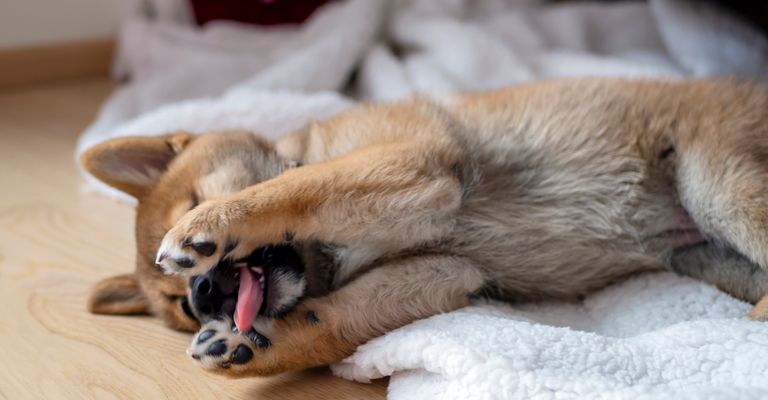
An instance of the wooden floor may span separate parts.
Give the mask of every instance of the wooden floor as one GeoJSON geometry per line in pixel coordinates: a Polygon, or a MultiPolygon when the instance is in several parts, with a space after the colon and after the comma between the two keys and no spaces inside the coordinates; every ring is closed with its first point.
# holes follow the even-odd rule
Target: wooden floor
{"type": "Polygon", "coordinates": [[[133,211],[131,207],[82,190],[82,181],[75,166],[73,154],[76,137],[92,119],[100,103],[113,87],[107,80],[99,79],[59,84],[0,93],[0,344],[0,399],[86,398],[145,399],[376,399],[385,397],[386,380],[367,385],[349,382],[333,377],[326,368],[271,378],[251,378],[232,380],[204,373],[184,354],[191,335],[170,331],[153,318],[94,316],[85,311],[85,299],[90,286],[101,278],[133,269],[133,211]]]}

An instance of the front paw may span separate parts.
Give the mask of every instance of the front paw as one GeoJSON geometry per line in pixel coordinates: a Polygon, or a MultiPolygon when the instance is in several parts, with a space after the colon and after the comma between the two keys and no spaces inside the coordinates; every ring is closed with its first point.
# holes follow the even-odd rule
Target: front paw
{"type": "Polygon", "coordinates": [[[258,318],[249,332],[241,333],[234,329],[231,321],[212,321],[204,325],[194,339],[187,353],[209,371],[230,376],[262,376],[323,365],[338,361],[351,354],[355,347],[354,343],[342,341],[334,328],[333,312],[315,304],[310,308],[302,304],[284,317],[278,319],[258,318]]]}
{"type": "Polygon", "coordinates": [[[220,321],[216,320],[204,325],[194,339],[186,353],[199,362],[205,369],[229,375],[241,375],[247,371],[249,364],[253,362],[257,354],[263,356],[265,351],[272,345],[268,338],[254,330],[244,334],[237,332],[230,321],[220,321]]]}
{"type": "Polygon", "coordinates": [[[197,275],[204,274],[216,265],[224,257],[240,257],[245,256],[236,254],[240,251],[237,235],[233,231],[233,222],[238,219],[239,208],[231,202],[219,201],[212,201],[203,204],[185,214],[165,235],[157,254],[156,263],[168,273],[177,273],[185,275],[197,275]]]}

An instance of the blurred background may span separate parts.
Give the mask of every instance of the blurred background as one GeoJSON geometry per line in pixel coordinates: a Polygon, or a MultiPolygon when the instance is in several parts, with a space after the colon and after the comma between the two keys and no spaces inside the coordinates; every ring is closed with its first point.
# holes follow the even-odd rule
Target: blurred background
{"type": "Polygon", "coordinates": [[[107,75],[114,50],[114,44],[123,12],[121,0],[81,0],[49,1],[44,0],[12,1],[0,1],[0,90],[21,87],[25,85],[92,75],[107,75]]]}
{"type": "MultiPolygon", "coordinates": [[[[163,68],[156,65],[161,57],[151,50],[139,51],[131,46],[162,47],[172,39],[176,45],[198,47],[225,53],[237,50],[245,57],[248,51],[258,51],[264,44],[248,46],[247,27],[271,27],[276,31],[296,29],[327,3],[345,3],[340,0],[66,0],[59,1],[29,0],[18,2],[3,0],[0,6],[0,89],[18,87],[27,84],[111,73],[112,78],[121,80],[147,72],[151,75],[163,68]]],[[[666,31],[673,29],[696,31],[692,26],[707,27],[711,47],[721,47],[720,56],[735,57],[745,36],[768,33],[768,2],[746,0],[669,0],[631,1],[480,0],[476,2],[453,0],[389,1],[367,0],[368,7],[359,7],[358,14],[348,12],[347,19],[366,19],[379,34],[390,35],[394,51],[415,44],[397,35],[400,30],[385,25],[401,22],[405,14],[420,14],[427,22],[447,15],[466,22],[487,22],[491,13],[523,13],[529,21],[543,21],[547,13],[572,13],[574,18],[558,17],[563,35],[606,34],[611,23],[598,17],[622,13],[617,9],[629,7],[626,3],[643,4],[655,16],[648,22],[661,31],[663,41],[674,50],[666,31]],[[613,10],[583,12],[595,5],[613,10]],[[570,29],[577,25],[583,25],[579,32],[570,29]],[[594,14],[595,18],[586,18],[586,14],[594,14]]],[[[706,71],[712,65],[692,65],[677,59],[696,75],[718,73],[754,73],[758,66],[706,71]]],[[[559,42],[540,30],[533,29],[533,36],[540,36],[537,45],[546,45],[551,50],[574,49],[571,43],[559,42]]],[[[615,25],[615,31],[624,31],[635,27],[615,25]]],[[[765,52],[766,48],[756,45],[749,49],[765,52]]],[[[336,23],[354,23],[341,18],[336,23]]],[[[256,34],[251,39],[264,42],[256,34]]],[[[597,54],[606,49],[592,48],[597,54]]],[[[296,46],[290,42],[285,51],[296,46]]],[[[648,43],[632,43],[641,47],[648,43]]],[[[169,48],[159,50],[174,53],[169,48]]],[[[766,60],[756,57],[753,62],[766,60]]],[[[274,42],[282,40],[275,35],[274,42]]],[[[494,20],[504,19],[497,15],[494,20]]]]}

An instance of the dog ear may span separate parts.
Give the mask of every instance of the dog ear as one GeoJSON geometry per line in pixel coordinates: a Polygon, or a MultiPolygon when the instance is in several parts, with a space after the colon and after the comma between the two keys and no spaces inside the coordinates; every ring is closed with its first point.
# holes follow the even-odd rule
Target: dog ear
{"type": "Polygon", "coordinates": [[[97,314],[124,315],[149,314],[150,309],[149,302],[140,288],[134,274],[123,274],[104,279],[96,284],[93,288],[87,304],[90,312],[97,314]]]}
{"type": "Polygon", "coordinates": [[[112,139],[94,146],[83,153],[80,158],[81,165],[91,174],[104,183],[138,198],[163,174],[173,159],[196,137],[188,132],[178,132],[158,137],[125,137],[112,139]]]}

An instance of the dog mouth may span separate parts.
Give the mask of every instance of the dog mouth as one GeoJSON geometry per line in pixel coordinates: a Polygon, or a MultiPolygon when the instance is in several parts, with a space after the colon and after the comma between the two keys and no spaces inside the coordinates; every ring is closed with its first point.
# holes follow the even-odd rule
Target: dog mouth
{"type": "Polygon", "coordinates": [[[246,332],[253,323],[264,304],[264,295],[266,287],[264,271],[263,267],[251,265],[246,261],[235,262],[233,266],[236,270],[236,275],[239,285],[233,320],[237,328],[242,332],[246,332]]]}
{"type": "Polygon", "coordinates": [[[303,260],[291,245],[261,247],[255,250],[247,257],[233,261],[223,261],[206,274],[193,277],[190,281],[190,301],[201,321],[214,319],[231,318],[239,332],[248,332],[252,327],[255,320],[260,316],[277,317],[289,311],[303,294],[305,285],[303,260]]]}

